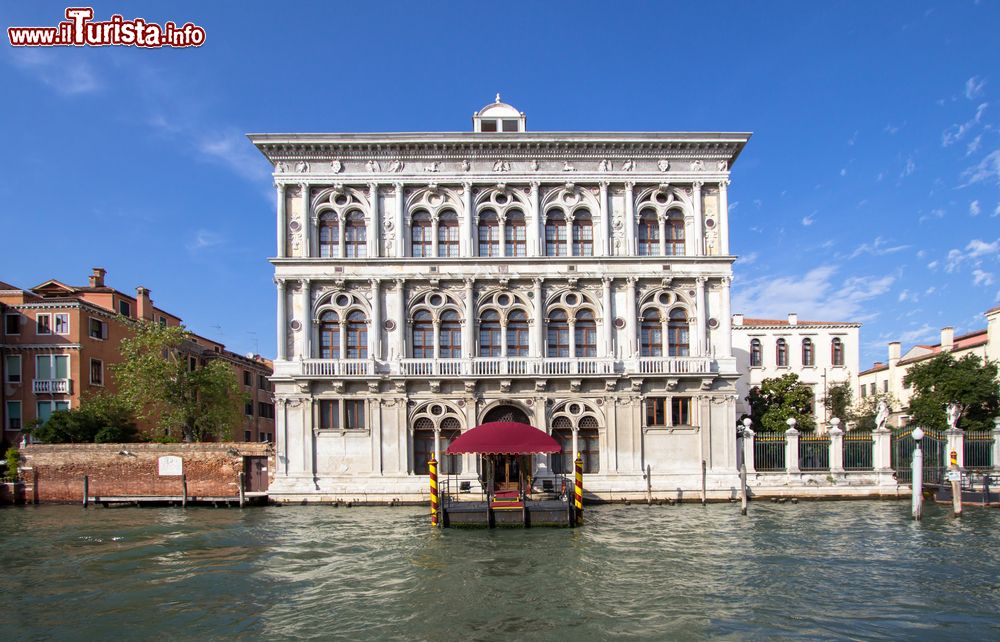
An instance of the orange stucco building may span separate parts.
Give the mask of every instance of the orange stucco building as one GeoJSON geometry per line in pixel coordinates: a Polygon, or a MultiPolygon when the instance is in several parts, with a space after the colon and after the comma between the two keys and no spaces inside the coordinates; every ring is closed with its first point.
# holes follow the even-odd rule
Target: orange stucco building
{"type": "MultiPolygon", "coordinates": [[[[156,307],[150,297],[150,290],[139,286],[134,297],[106,285],[104,268],[94,268],[86,286],[74,286],[52,279],[30,289],[23,289],[0,281],[0,357],[0,410],[3,429],[2,440],[11,444],[21,441],[23,427],[38,419],[44,421],[55,411],[78,407],[82,399],[103,390],[114,391],[115,384],[110,366],[120,361],[120,342],[131,334],[137,321],[142,320],[172,326],[180,326],[182,318],[156,307]]],[[[223,359],[232,366],[250,400],[246,405],[242,434],[233,434],[234,439],[248,441],[274,441],[273,393],[268,379],[272,372],[272,362],[257,355],[245,357],[229,351],[219,342],[193,334],[187,350],[192,368],[204,365],[210,359],[223,359]]]]}

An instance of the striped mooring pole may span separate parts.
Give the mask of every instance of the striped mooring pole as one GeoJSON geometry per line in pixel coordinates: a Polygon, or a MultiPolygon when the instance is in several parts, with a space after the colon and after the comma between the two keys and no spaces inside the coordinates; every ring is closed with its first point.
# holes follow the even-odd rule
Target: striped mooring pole
{"type": "Polygon", "coordinates": [[[438,506],[437,462],[437,460],[432,456],[428,463],[429,467],[430,493],[431,519],[431,524],[436,527],[439,523],[438,506]]]}
{"type": "Polygon", "coordinates": [[[576,521],[578,525],[583,523],[583,465],[582,456],[578,455],[575,461],[575,479],[574,502],[576,517],[576,521]]]}

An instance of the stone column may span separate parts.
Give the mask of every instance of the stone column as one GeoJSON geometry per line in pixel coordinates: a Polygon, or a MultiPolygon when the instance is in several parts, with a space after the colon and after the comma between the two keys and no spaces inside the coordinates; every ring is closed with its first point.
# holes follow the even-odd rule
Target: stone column
{"type": "Polygon", "coordinates": [[[316,459],[315,454],[316,448],[317,432],[319,428],[319,424],[316,420],[315,407],[315,400],[311,397],[303,397],[301,403],[304,432],[304,448],[305,467],[306,471],[315,482],[316,475],[316,459]]]}
{"type": "Polygon", "coordinates": [[[707,307],[705,304],[705,286],[707,278],[700,276],[696,278],[696,303],[695,319],[692,325],[694,332],[694,336],[692,341],[694,349],[689,353],[694,357],[699,357],[706,354],[704,338],[707,332],[707,307]]]}
{"type": "Polygon", "coordinates": [[[1000,417],[994,417],[994,428],[992,431],[993,442],[992,443],[992,465],[995,473],[1000,473],[1000,417]]]}
{"type": "Polygon", "coordinates": [[[534,349],[532,356],[537,358],[544,357],[544,326],[545,304],[542,298],[542,278],[535,278],[533,281],[533,322],[532,335],[534,339],[534,349]]]}
{"type": "Polygon", "coordinates": [[[573,256],[573,226],[575,218],[572,212],[566,214],[566,222],[566,256],[569,257],[573,256]]]}
{"type": "Polygon", "coordinates": [[[570,464],[570,468],[573,469],[576,460],[578,456],[578,428],[575,424],[572,428],[572,451],[573,449],[572,458],[572,463],[570,464]]]}
{"type": "Polygon", "coordinates": [[[473,229],[474,231],[473,221],[472,184],[467,182],[463,184],[463,201],[464,213],[461,221],[460,238],[460,255],[464,257],[470,257],[475,256],[475,245],[473,241],[473,229]]]}
{"type": "MultiPolygon", "coordinates": [[[[721,280],[721,309],[719,315],[719,322],[721,341],[721,356],[727,358],[732,357],[732,320],[730,308],[731,304],[730,291],[731,277],[723,277],[721,280]]],[[[710,312],[706,308],[706,315],[710,312]]]]}
{"type": "Polygon", "coordinates": [[[595,255],[604,256],[611,256],[610,245],[610,216],[608,202],[608,183],[602,180],[599,185],[600,190],[599,197],[600,215],[601,219],[600,224],[600,233],[601,237],[600,254],[595,250],[595,255]]]}
{"type": "Polygon", "coordinates": [[[466,359],[472,359],[475,355],[475,321],[474,280],[468,277],[464,282],[465,316],[462,329],[463,349],[463,354],[466,359]]]}
{"type": "Polygon", "coordinates": [[[380,355],[380,344],[379,340],[381,332],[381,318],[380,301],[381,297],[380,290],[380,280],[376,278],[370,280],[371,292],[371,316],[368,337],[368,351],[369,359],[374,361],[379,359],[380,355]]]}
{"type": "Polygon", "coordinates": [[[432,245],[431,253],[433,257],[439,257],[439,238],[438,234],[439,226],[439,216],[436,211],[431,217],[432,245]]]}
{"type": "Polygon", "coordinates": [[[828,459],[831,474],[844,474],[843,449],[843,438],[844,432],[840,427],[841,420],[835,417],[830,420],[830,427],[828,431],[829,439],[829,452],[828,459]]]}
{"type": "Polygon", "coordinates": [[[567,322],[568,328],[568,341],[569,357],[573,360],[572,365],[576,367],[576,353],[575,330],[575,318],[569,318],[567,322]]]}
{"type": "MultiPolygon", "coordinates": [[[[313,229],[310,202],[310,186],[306,183],[300,183],[303,217],[303,234],[304,256],[309,257],[313,255],[312,247],[313,229]]],[[[341,230],[343,227],[343,222],[341,222],[341,230]]]]}
{"type": "Polygon", "coordinates": [[[441,458],[440,447],[440,428],[435,426],[434,431],[434,459],[438,462],[440,471],[441,458]]]}
{"type": "Polygon", "coordinates": [[[661,213],[657,216],[659,231],[659,256],[667,256],[666,247],[667,243],[666,234],[666,213],[661,213]]]}
{"type": "Polygon", "coordinates": [[[282,258],[286,257],[286,237],[288,228],[286,206],[285,185],[281,183],[276,183],[277,213],[277,249],[276,258],[282,258]]]}
{"type": "Polygon", "coordinates": [[[702,188],[704,184],[700,181],[695,181],[692,185],[693,200],[694,206],[694,224],[693,228],[694,242],[689,247],[690,250],[689,254],[696,256],[702,256],[704,252],[703,246],[704,242],[703,221],[702,188]]]}
{"type": "Polygon", "coordinates": [[[886,428],[881,429],[877,429],[872,432],[873,448],[873,468],[876,473],[892,473],[891,456],[891,431],[886,428]]]}
{"type": "Polygon", "coordinates": [[[530,202],[532,222],[529,226],[530,235],[527,240],[529,246],[528,253],[529,256],[544,256],[544,223],[542,214],[540,210],[539,188],[540,184],[536,181],[532,181],[530,185],[530,202]]]}
{"type": "Polygon", "coordinates": [[[289,321],[287,317],[287,296],[286,283],[285,279],[279,278],[275,278],[275,282],[277,286],[277,316],[276,320],[277,330],[277,347],[276,356],[278,361],[282,361],[287,360],[287,333],[289,321]]]}
{"type": "Polygon", "coordinates": [[[369,183],[370,197],[370,216],[368,228],[368,257],[380,257],[380,241],[381,219],[379,209],[378,183],[369,183]]]}
{"type": "Polygon", "coordinates": [[[799,432],[794,427],[794,422],[790,428],[785,431],[786,441],[785,456],[786,472],[789,474],[796,474],[800,473],[799,462],[799,432]]]}
{"type": "Polygon", "coordinates": [[[302,279],[300,283],[300,289],[301,305],[303,310],[302,329],[303,337],[301,358],[308,359],[312,357],[311,349],[312,329],[311,288],[311,281],[308,279],[302,279]]]}
{"type": "Polygon", "coordinates": [[[497,217],[498,225],[498,248],[499,253],[498,256],[502,257],[507,256],[506,251],[506,241],[505,237],[506,223],[506,215],[499,212],[497,217]]]}
{"type": "Polygon", "coordinates": [[[407,235],[405,225],[405,214],[404,209],[405,205],[404,194],[404,187],[402,183],[395,183],[394,187],[395,191],[395,224],[398,241],[396,247],[396,257],[401,258],[406,256],[407,235]]]}
{"type": "Polygon", "coordinates": [[[637,320],[636,291],[637,277],[628,277],[626,280],[627,284],[626,291],[626,309],[624,313],[626,332],[626,341],[624,346],[622,346],[622,358],[634,359],[638,352],[637,333],[637,320]]]}
{"type": "Polygon", "coordinates": [[[405,347],[405,337],[407,330],[407,318],[405,298],[405,280],[400,278],[395,280],[395,288],[394,292],[395,298],[394,313],[395,317],[394,319],[395,325],[393,341],[393,356],[392,372],[399,375],[400,369],[400,361],[405,358],[406,354],[405,347]]]}
{"type": "Polygon", "coordinates": [[[749,427],[743,429],[743,461],[746,466],[747,475],[756,474],[755,461],[755,432],[749,427]]]}
{"type": "Polygon", "coordinates": [[[633,190],[634,186],[634,182],[625,182],[625,200],[624,219],[626,239],[626,256],[636,256],[635,229],[634,200],[633,190]]]}
{"type": "Polygon", "coordinates": [[[614,332],[614,318],[612,308],[612,302],[611,291],[613,278],[606,276],[602,278],[602,308],[604,351],[604,356],[608,358],[614,358],[613,336],[614,332]]]}
{"type": "Polygon", "coordinates": [[[719,220],[720,254],[727,257],[730,253],[729,240],[729,223],[728,200],[728,193],[727,189],[730,181],[726,179],[719,182],[719,220]]]}
{"type": "Polygon", "coordinates": [[[957,456],[958,465],[960,469],[964,469],[964,431],[956,428],[946,430],[947,448],[947,452],[945,453],[946,461],[950,463],[950,454],[953,450],[957,456]]]}

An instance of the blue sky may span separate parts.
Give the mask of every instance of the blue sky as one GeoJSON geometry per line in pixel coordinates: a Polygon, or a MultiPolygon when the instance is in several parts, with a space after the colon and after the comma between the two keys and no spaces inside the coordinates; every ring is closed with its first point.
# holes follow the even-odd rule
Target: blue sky
{"type": "MultiPolygon", "coordinates": [[[[186,50],[94,49],[18,50],[2,45],[0,68],[3,173],[0,177],[0,229],[5,230],[0,280],[30,287],[52,277],[81,284],[92,266],[105,266],[112,286],[131,292],[138,283],[151,288],[156,304],[181,316],[192,330],[220,339],[235,351],[274,354],[274,290],[267,258],[274,252],[274,209],[269,167],[244,137],[245,132],[468,131],[471,114],[498,93],[527,114],[530,130],[752,131],[753,138],[734,168],[730,195],[733,251],[738,254],[733,309],[751,315],[862,321],[862,368],[885,355],[887,341],[932,342],[944,324],[963,332],[985,326],[982,312],[1000,302],[1000,2],[910,2],[347,3],[179,2],[94,4],[95,16],[198,23],[207,31],[205,46],[186,50]]],[[[62,17],[65,4],[5,2],[0,8],[1,25],[55,25],[62,17]]]]}

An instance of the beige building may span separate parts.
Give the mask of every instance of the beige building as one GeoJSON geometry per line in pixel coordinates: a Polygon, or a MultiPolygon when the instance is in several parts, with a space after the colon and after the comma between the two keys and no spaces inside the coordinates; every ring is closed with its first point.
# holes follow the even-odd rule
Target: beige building
{"type": "Polygon", "coordinates": [[[750,318],[740,314],[733,315],[733,353],[740,376],[737,385],[738,392],[737,415],[749,414],[750,410],[746,398],[752,388],[759,385],[766,379],[793,373],[813,391],[813,413],[816,418],[818,431],[824,432],[831,418],[825,408],[826,392],[832,386],[844,383],[849,385],[852,391],[856,389],[859,366],[859,341],[860,323],[798,320],[798,314],[792,313],[785,319],[770,319],[750,318]]]}
{"type": "Polygon", "coordinates": [[[943,353],[951,353],[956,360],[970,354],[1000,362],[1000,307],[996,307],[985,312],[988,327],[955,337],[954,327],[942,327],[939,343],[931,345],[914,345],[905,354],[901,353],[901,341],[888,343],[888,362],[877,362],[870,368],[860,373],[858,379],[858,398],[862,399],[880,393],[889,393],[894,401],[888,424],[898,427],[905,425],[909,419],[908,408],[913,389],[904,385],[903,381],[910,367],[943,353]]]}
{"type": "MultiPolygon", "coordinates": [[[[270,495],[279,501],[420,498],[427,490],[427,460],[464,431],[491,420],[518,420],[550,433],[564,446],[561,454],[536,457],[532,472],[536,480],[567,472],[576,452],[584,456],[588,490],[604,496],[645,492],[645,471],[651,470],[658,488],[700,489],[702,462],[706,462],[710,492],[727,496],[736,481],[736,365],[731,344],[728,190],[730,170],[750,136],[742,133],[528,133],[524,114],[498,99],[474,115],[472,131],[462,133],[358,134],[254,134],[250,139],[273,166],[277,195],[276,280],[278,348],[273,377],[277,406],[277,473],[270,495]]],[[[474,456],[447,457],[441,469],[476,487],[478,463],[474,456]]]]}

